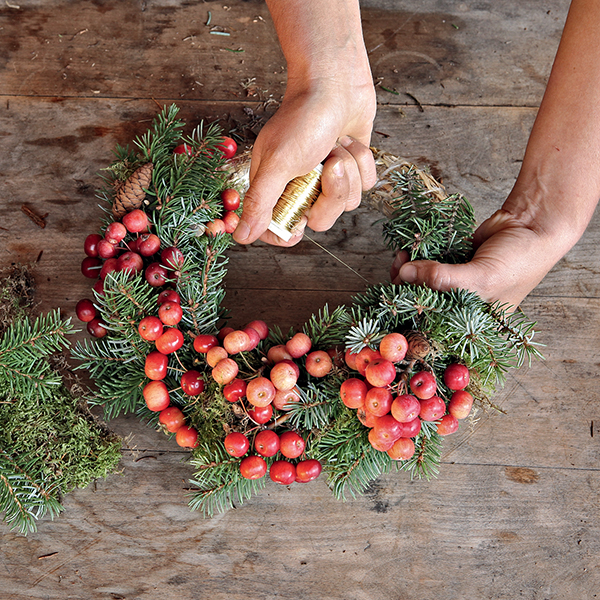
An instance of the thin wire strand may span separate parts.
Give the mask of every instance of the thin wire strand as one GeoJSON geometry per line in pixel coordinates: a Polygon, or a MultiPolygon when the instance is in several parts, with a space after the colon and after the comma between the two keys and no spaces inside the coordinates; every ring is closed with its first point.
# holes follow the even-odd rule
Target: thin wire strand
{"type": "Polygon", "coordinates": [[[310,241],[333,258],[355,274],[364,281],[368,284],[370,284],[370,282],[353,268],[338,257],[326,248],[317,242],[305,233],[303,237],[310,241]]]}

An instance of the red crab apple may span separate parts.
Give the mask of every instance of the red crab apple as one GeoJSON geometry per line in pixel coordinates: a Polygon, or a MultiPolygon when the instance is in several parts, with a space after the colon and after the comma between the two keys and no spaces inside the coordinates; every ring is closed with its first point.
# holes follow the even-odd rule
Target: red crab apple
{"type": "Polygon", "coordinates": [[[89,257],[98,257],[98,251],[97,244],[104,238],[98,234],[91,234],[86,237],[84,244],[84,250],[85,254],[89,257]]]}
{"type": "Polygon", "coordinates": [[[408,460],[414,455],[415,449],[414,443],[412,439],[404,437],[402,437],[395,441],[391,448],[387,451],[388,455],[394,460],[408,460]]]}
{"type": "Polygon", "coordinates": [[[260,376],[249,381],[247,385],[246,396],[248,402],[254,406],[263,407],[268,405],[273,401],[276,391],[273,383],[268,378],[260,376]]]}
{"type": "Polygon", "coordinates": [[[273,363],[277,363],[283,360],[292,360],[292,356],[288,351],[285,345],[275,345],[270,348],[267,352],[267,358],[269,362],[273,363]]]}
{"type": "Polygon", "coordinates": [[[99,318],[96,317],[87,323],[87,331],[92,335],[97,338],[101,338],[107,335],[108,331],[99,318]]]}
{"type": "Polygon", "coordinates": [[[103,296],[105,295],[104,288],[104,283],[102,279],[98,279],[92,288],[98,295],[103,296]]]}
{"type": "Polygon", "coordinates": [[[140,236],[137,243],[137,250],[142,256],[147,257],[153,256],[155,254],[160,250],[160,244],[161,246],[160,238],[155,234],[149,233],[145,233],[140,236]]]}
{"type": "Polygon", "coordinates": [[[370,384],[376,387],[384,387],[392,383],[396,376],[396,369],[394,365],[391,361],[382,358],[378,358],[368,363],[365,368],[365,377],[370,384]]]}
{"type": "Polygon", "coordinates": [[[222,345],[229,354],[236,354],[244,351],[250,346],[250,338],[246,332],[239,330],[234,330],[226,335],[222,341],[222,345]]]}
{"type": "Polygon", "coordinates": [[[382,357],[392,362],[399,362],[405,358],[408,348],[408,343],[405,336],[399,333],[391,333],[384,336],[381,341],[379,347],[379,352],[381,353],[382,357]]]}
{"type": "Polygon", "coordinates": [[[340,396],[344,404],[349,408],[359,408],[363,406],[365,401],[367,390],[367,385],[363,380],[356,378],[349,378],[342,383],[340,387],[340,396]]]}
{"type": "Polygon", "coordinates": [[[269,422],[273,415],[273,408],[271,404],[263,407],[258,407],[256,406],[248,410],[248,416],[255,422],[260,425],[264,424],[269,422]]]}
{"type": "Polygon", "coordinates": [[[293,431],[285,431],[280,436],[280,452],[284,457],[292,459],[298,458],[304,451],[305,447],[305,440],[297,433],[293,431]]]}
{"type": "Polygon", "coordinates": [[[273,430],[265,429],[256,434],[254,442],[254,447],[255,451],[263,456],[268,457],[274,456],[279,451],[280,445],[279,436],[273,430]]]}
{"type": "Polygon", "coordinates": [[[234,211],[238,209],[240,205],[240,195],[237,190],[232,188],[224,189],[220,194],[224,209],[227,211],[234,211]]]}
{"type": "Polygon", "coordinates": [[[450,414],[445,414],[441,419],[437,427],[437,433],[441,436],[445,436],[454,433],[458,430],[459,423],[457,418],[450,414]]]}
{"type": "Polygon", "coordinates": [[[245,327],[242,331],[248,335],[249,340],[249,344],[245,351],[252,350],[257,347],[260,342],[260,336],[258,332],[254,329],[250,327],[245,327]]]}
{"type": "Polygon", "coordinates": [[[301,461],[296,464],[296,481],[302,483],[306,483],[318,478],[322,470],[322,465],[317,459],[309,459],[307,460],[301,461]]]}
{"type": "Polygon", "coordinates": [[[151,315],[143,318],[138,325],[138,331],[142,339],[149,341],[156,341],[163,333],[163,324],[159,318],[151,315]]]}
{"type": "Polygon", "coordinates": [[[114,244],[105,239],[103,239],[98,242],[98,256],[103,259],[114,258],[118,253],[119,249],[117,244],[114,244]]]}
{"type": "Polygon", "coordinates": [[[368,432],[368,440],[372,447],[377,450],[382,452],[386,452],[393,446],[394,440],[387,436],[381,436],[374,427],[368,432]]]}
{"type": "Polygon", "coordinates": [[[369,347],[365,347],[360,351],[356,357],[356,368],[361,375],[365,375],[367,365],[371,362],[382,357],[381,356],[380,352],[369,347]]]}
{"type": "Polygon", "coordinates": [[[277,363],[273,366],[270,372],[269,377],[275,388],[280,391],[288,391],[294,388],[298,379],[298,373],[291,361],[284,360],[277,363]]]}
{"type": "Polygon", "coordinates": [[[206,353],[206,360],[209,366],[216,367],[219,362],[224,359],[228,358],[228,354],[226,350],[221,346],[212,346],[206,353]]]}
{"type": "Polygon", "coordinates": [[[211,237],[215,237],[219,234],[223,234],[226,233],[226,225],[222,219],[217,218],[211,221],[206,224],[206,234],[211,237]]]}
{"type": "Polygon", "coordinates": [[[236,378],[229,383],[224,386],[223,390],[223,394],[226,400],[233,403],[245,396],[247,384],[243,379],[236,378]]]}
{"type": "Polygon", "coordinates": [[[183,392],[189,396],[196,396],[200,394],[204,391],[205,383],[202,374],[195,370],[188,370],[181,376],[180,384],[183,392]]]}
{"type": "Polygon", "coordinates": [[[377,434],[378,437],[383,440],[388,439],[394,441],[401,437],[402,429],[402,425],[389,414],[378,418],[373,429],[377,434]]]}
{"type": "Polygon", "coordinates": [[[191,155],[192,153],[192,147],[187,144],[184,143],[177,146],[173,149],[173,154],[180,155],[180,154],[191,155]]]}
{"type": "Polygon", "coordinates": [[[151,411],[156,412],[162,411],[168,407],[170,403],[169,393],[166,385],[163,381],[157,380],[153,380],[145,385],[142,391],[143,396],[147,406],[151,411]]]}
{"type": "Polygon", "coordinates": [[[287,351],[291,356],[293,358],[299,358],[308,353],[312,346],[312,342],[309,336],[301,332],[297,332],[291,339],[286,342],[285,346],[287,351]]]}
{"type": "Polygon", "coordinates": [[[92,301],[88,299],[82,299],[77,302],[75,309],[76,313],[79,320],[86,323],[92,321],[96,316],[97,312],[95,307],[92,301]]]}
{"type": "Polygon", "coordinates": [[[176,328],[172,327],[164,330],[163,334],[155,341],[156,350],[164,354],[169,354],[174,352],[181,348],[184,342],[184,337],[182,332],[176,328]]]}
{"type": "Polygon", "coordinates": [[[262,457],[255,455],[251,455],[241,460],[240,466],[240,474],[247,479],[260,479],[267,473],[267,463],[262,457]]]}
{"type": "Polygon", "coordinates": [[[117,270],[122,271],[129,272],[130,274],[134,274],[142,272],[144,267],[143,261],[142,257],[138,254],[133,252],[126,252],[120,256],[117,261],[117,270]]]}
{"type": "Polygon", "coordinates": [[[421,430],[422,425],[420,417],[417,417],[412,420],[405,423],[401,423],[401,437],[413,438],[417,436],[421,430]]]}
{"type": "Polygon", "coordinates": [[[86,256],[88,257],[84,258],[81,264],[81,272],[85,277],[89,278],[94,279],[98,277],[101,270],[102,265],[102,261],[98,258],[86,256]]]}
{"type": "Polygon", "coordinates": [[[105,231],[105,240],[113,245],[117,245],[126,237],[127,233],[127,229],[122,223],[118,222],[111,222],[107,227],[105,231]]]}
{"type": "Polygon", "coordinates": [[[240,457],[244,456],[250,447],[250,443],[247,437],[243,433],[237,432],[231,432],[225,437],[224,442],[225,449],[232,457],[240,457]]]}
{"type": "Polygon", "coordinates": [[[173,246],[165,248],[162,252],[160,256],[162,264],[166,267],[173,270],[179,270],[184,262],[184,256],[178,248],[173,246]]]}
{"type": "Polygon", "coordinates": [[[169,278],[169,273],[166,268],[157,262],[153,262],[146,267],[144,274],[144,276],[149,285],[153,287],[158,287],[162,286],[166,284],[169,278]]]}
{"type": "Polygon", "coordinates": [[[218,335],[217,333],[217,338],[222,342],[226,336],[230,333],[234,331],[234,328],[229,326],[225,326],[219,330],[218,335]]]}
{"type": "Polygon", "coordinates": [[[160,412],[159,418],[159,422],[166,428],[168,432],[173,433],[177,432],[185,423],[185,417],[182,411],[178,408],[174,406],[169,406],[160,412]]]}
{"type": "Polygon", "coordinates": [[[292,483],[296,480],[296,467],[290,462],[283,460],[278,460],[273,462],[269,470],[269,475],[271,480],[282,485],[288,485],[292,483]]]}
{"type": "Polygon", "coordinates": [[[411,377],[409,384],[411,390],[415,396],[421,400],[424,399],[430,398],[435,394],[437,387],[437,383],[434,375],[428,371],[420,371],[411,377]]]}
{"type": "Polygon", "coordinates": [[[135,209],[124,215],[122,219],[122,222],[129,232],[134,233],[146,232],[149,223],[148,218],[145,212],[139,209],[135,209]]]}
{"type": "Polygon", "coordinates": [[[284,411],[288,411],[293,408],[293,404],[299,401],[299,397],[297,392],[295,388],[291,390],[285,391],[277,390],[274,398],[272,404],[276,409],[284,411]]]}
{"type": "Polygon", "coordinates": [[[401,423],[407,423],[418,417],[421,409],[421,405],[419,401],[415,396],[408,394],[397,396],[394,400],[391,407],[391,413],[394,418],[401,423]]]}
{"type": "Polygon", "coordinates": [[[194,339],[193,346],[195,351],[201,353],[205,354],[213,347],[218,346],[218,340],[215,335],[205,334],[198,334],[194,339]]]}
{"type": "Polygon", "coordinates": [[[443,375],[444,382],[449,389],[455,391],[465,389],[469,383],[469,370],[465,365],[457,363],[449,364],[446,368],[443,375]]]}
{"type": "Polygon", "coordinates": [[[223,358],[212,368],[212,376],[215,381],[221,385],[226,385],[235,379],[239,370],[237,363],[232,358],[223,358]]]}
{"type": "Polygon", "coordinates": [[[358,370],[356,361],[357,359],[358,353],[354,353],[349,350],[349,349],[345,351],[344,358],[346,364],[350,369],[354,370],[358,370]]]}
{"type": "Polygon", "coordinates": [[[157,303],[160,307],[160,305],[166,302],[171,302],[182,303],[179,295],[176,291],[171,289],[167,289],[160,292],[157,298],[157,303]]]}
{"type": "Polygon", "coordinates": [[[365,410],[378,417],[381,417],[389,413],[392,405],[392,400],[393,400],[391,392],[387,388],[379,387],[373,387],[367,391],[364,404],[365,410]]]}
{"type": "Polygon", "coordinates": [[[164,379],[167,373],[168,357],[157,351],[152,351],[146,356],[144,369],[147,377],[152,380],[160,380],[164,379]]]}
{"type": "Polygon", "coordinates": [[[222,139],[222,141],[217,145],[217,149],[221,151],[224,159],[230,159],[236,154],[237,150],[237,144],[233,138],[227,136],[222,139]]]}
{"type": "Polygon", "coordinates": [[[468,392],[464,390],[459,390],[454,392],[450,399],[448,406],[448,412],[458,419],[463,419],[469,416],[474,400],[472,395],[468,392]]]}
{"type": "Polygon", "coordinates": [[[166,302],[159,306],[158,315],[159,319],[162,321],[164,325],[171,326],[177,325],[182,319],[183,313],[182,308],[180,304],[175,302],[166,302]]]}
{"type": "Polygon", "coordinates": [[[320,378],[326,376],[331,371],[333,364],[331,357],[327,352],[319,350],[308,353],[306,357],[305,367],[307,372],[312,376],[320,378]]]}
{"type": "Polygon", "coordinates": [[[261,320],[253,320],[246,325],[244,329],[249,327],[257,331],[261,340],[265,340],[268,336],[269,332],[269,328],[265,322],[261,320]]]}
{"type": "Polygon", "coordinates": [[[239,223],[240,218],[235,212],[231,211],[227,211],[223,216],[222,220],[224,225],[225,231],[227,233],[233,233],[236,229],[239,223]]]}
{"type": "Polygon", "coordinates": [[[420,418],[424,421],[435,421],[441,418],[446,411],[446,406],[443,400],[438,396],[433,396],[430,398],[424,399],[419,402],[421,403],[420,418]]]}
{"type": "Polygon", "coordinates": [[[116,258],[109,258],[103,263],[98,275],[101,280],[103,280],[110,274],[114,272],[118,271],[118,262],[116,258]]]}
{"type": "Polygon", "coordinates": [[[379,417],[374,415],[363,406],[357,409],[357,417],[364,426],[369,428],[373,428],[376,422],[379,417]]]}
{"type": "Polygon", "coordinates": [[[179,446],[186,448],[195,448],[198,443],[198,434],[197,430],[192,427],[186,426],[184,425],[177,431],[176,436],[176,441],[179,446]]]}

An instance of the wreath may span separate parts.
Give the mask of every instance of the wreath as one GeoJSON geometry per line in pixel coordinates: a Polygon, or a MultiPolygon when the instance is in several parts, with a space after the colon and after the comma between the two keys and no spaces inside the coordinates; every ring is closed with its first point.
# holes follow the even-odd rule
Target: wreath
{"type": "MultiPolygon", "coordinates": [[[[228,322],[223,303],[227,259],[247,183],[248,155],[236,155],[236,144],[215,124],[200,124],[187,136],[175,105],[159,113],[147,133],[135,139],[133,149],[118,146],[98,194],[105,212],[100,230],[85,237],[82,275],[95,280],[90,297],[79,301],[75,311],[92,336],[74,345],[71,355],[93,383],[84,393],[88,406],[103,406],[105,419],[131,412],[190,450],[193,469],[189,506],[209,516],[244,502],[271,480],[283,485],[300,484],[324,476],[335,498],[344,499],[363,493],[378,476],[392,470],[406,470],[411,477],[431,477],[438,474],[443,437],[456,431],[475,405],[491,407],[494,390],[504,382],[507,370],[539,355],[532,323],[519,311],[512,313],[467,291],[438,292],[423,286],[382,284],[370,286],[347,306],[324,306],[297,331],[285,331],[259,320],[245,324],[228,322]]],[[[449,195],[427,172],[388,154],[375,151],[379,179],[366,200],[383,214],[383,237],[390,250],[407,250],[412,259],[425,258],[457,263],[467,261],[472,251],[470,240],[475,224],[473,209],[461,194],[449,195]]]]}

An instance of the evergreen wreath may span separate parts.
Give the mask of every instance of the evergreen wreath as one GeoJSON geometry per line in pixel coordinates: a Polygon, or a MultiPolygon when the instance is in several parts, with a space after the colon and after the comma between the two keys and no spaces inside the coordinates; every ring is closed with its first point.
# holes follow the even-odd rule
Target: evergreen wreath
{"type": "MultiPolygon", "coordinates": [[[[103,406],[106,419],[131,412],[191,450],[192,484],[189,506],[209,516],[244,502],[266,485],[266,473],[277,483],[308,482],[323,473],[335,498],[344,499],[363,493],[378,476],[392,470],[405,470],[413,477],[431,477],[438,474],[443,436],[454,432],[474,404],[490,407],[494,390],[503,384],[507,370],[541,355],[534,340],[534,325],[520,312],[509,313],[503,305],[488,303],[469,291],[438,292],[423,286],[382,284],[371,286],[348,306],[323,307],[296,333],[254,321],[239,329],[227,326],[223,300],[228,248],[241,211],[240,196],[247,184],[248,156],[235,157],[235,143],[215,124],[198,126],[187,136],[174,104],[160,111],[148,132],[134,141],[135,148],[117,147],[98,196],[106,213],[99,232],[86,236],[82,274],[95,280],[93,297],[78,301],[76,312],[93,336],[73,346],[72,356],[94,383],[84,394],[89,406],[103,406]]],[[[468,261],[475,222],[472,207],[461,194],[450,195],[425,171],[388,154],[375,152],[380,180],[367,199],[384,214],[383,236],[390,250],[407,250],[411,257],[454,262],[468,261]]]]}

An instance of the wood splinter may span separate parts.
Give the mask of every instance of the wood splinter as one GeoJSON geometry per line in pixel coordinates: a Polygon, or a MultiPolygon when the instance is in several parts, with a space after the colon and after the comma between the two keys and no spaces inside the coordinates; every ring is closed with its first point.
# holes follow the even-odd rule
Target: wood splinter
{"type": "Polygon", "coordinates": [[[46,224],[45,220],[49,213],[43,215],[39,215],[31,209],[25,205],[21,205],[21,210],[37,225],[41,228],[45,228],[46,224]]]}

